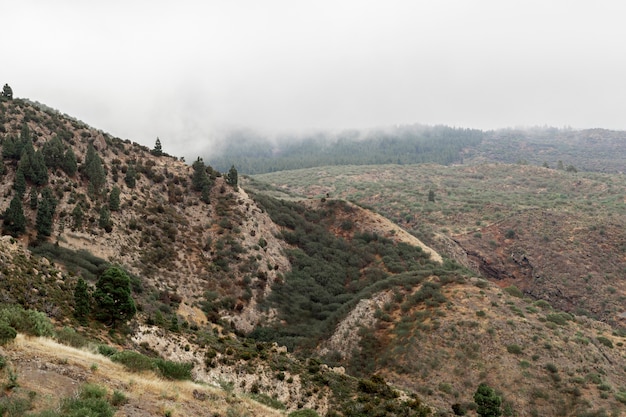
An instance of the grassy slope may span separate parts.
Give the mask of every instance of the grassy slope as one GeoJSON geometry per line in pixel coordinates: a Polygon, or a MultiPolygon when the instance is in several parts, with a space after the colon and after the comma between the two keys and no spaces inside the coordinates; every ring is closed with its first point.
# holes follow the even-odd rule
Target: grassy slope
{"type": "MultiPolygon", "coordinates": [[[[149,416],[164,415],[168,411],[174,415],[202,415],[209,410],[216,415],[242,415],[249,414],[266,417],[284,415],[281,411],[272,409],[243,396],[236,396],[221,389],[199,384],[189,381],[165,381],[150,372],[140,374],[128,372],[122,365],[112,362],[107,358],[89,351],[65,346],[46,338],[36,338],[19,335],[16,341],[4,347],[0,351],[9,361],[8,365],[17,376],[19,387],[13,390],[13,396],[19,396],[30,391],[35,392],[32,412],[58,407],[60,399],[74,395],[82,384],[89,383],[104,386],[112,393],[114,389],[122,392],[128,399],[128,403],[121,407],[117,415],[149,416]]],[[[5,370],[3,380],[8,377],[5,370]]]]}

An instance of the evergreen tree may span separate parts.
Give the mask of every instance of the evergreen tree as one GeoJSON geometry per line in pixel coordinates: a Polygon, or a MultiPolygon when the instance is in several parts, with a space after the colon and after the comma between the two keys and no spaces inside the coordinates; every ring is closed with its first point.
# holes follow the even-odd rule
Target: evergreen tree
{"type": "Polygon", "coordinates": [[[157,137],[154,148],[153,149],[151,152],[153,155],[157,156],[161,156],[162,154],[162,147],[160,139],[157,137]]]}
{"type": "Polygon", "coordinates": [[[481,383],[474,395],[474,401],[477,406],[477,414],[482,417],[497,417],[501,416],[501,405],[502,401],[501,397],[497,395],[493,389],[484,383],[481,383]]]}
{"type": "Polygon", "coordinates": [[[111,191],[109,195],[109,209],[112,211],[119,211],[120,207],[120,193],[121,191],[119,187],[115,186],[114,186],[111,191]]]}
{"type": "Polygon", "coordinates": [[[4,176],[6,173],[6,167],[3,160],[1,158],[0,161],[0,177],[4,176]]]}
{"type": "Polygon", "coordinates": [[[97,196],[101,195],[105,182],[105,173],[100,156],[97,153],[92,143],[89,143],[83,167],[84,173],[89,182],[89,190],[97,196]]]}
{"type": "Polygon", "coordinates": [[[45,185],[48,181],[48,172],[42,152],[38,150],[31,159],[31,181],[38,186],[45,185]]]}
{"type": "Polygon", "coordinates": [[[32,140],[30,132],[30,130],[27,123],[23,123],[20,133],[20,139],[23,144],[30,142],[32,147],[32,140]]]}
{"type": "Polygon", "coordinates": [[[136,309],[134,301],[131,295],[130,279],[124,270],[118,267],[110,267],[101,275],[96,285],[96,289],[93,295],[96,308],[95,317],[99,320],[114,327],[120,322],[125,322],[131,319],[136,313],[136,309]]]}
{"type": "Polygon", "coordinates": [[[428,201],[431,202],[435,202],[435,194],[434,190],[430,189],[428,195],[428,201]]]}
{"type": "Polygon", "coordinates": [[[234,165],[232,165],[226,177],[226,182],[230,185],[236,190],[238,190],[238,174],[237,170],[234,165]]]}
{"type": "Polygon", "coordinates": [[[52,231],[54,214],[57,203],[52,191],[48,186],[42,190],[42,197],[37,209],[36,224],[36,229],[38,233],[38,238],[43,238],[51,235],[52,231]]]}
{"type": "Polygon", "coordinates": [[[128,166],[125,176],[125,182],[127,186],[131,189],[135,187],[137,174],[135,167],[132,164],[128,166]]]}
{"type": "Polygon", "coordinates": [[[23,148],[22,142],[17,138],[13,136],[8,136],[4,141],[2,145],[2,151],[3,158],[8,159],[19,160],[21,156],[23,148]]]}
{"type": "Polygon", "coordinates": [[[73,224],[73,228],[77,230],[81,230],[83,225],[84,213],[82,209],[80,204],[76,204],[72,212],[73,224]]]}
{"type": "Polygon", "coordinates": [[[3,226],[4,233],[7,233],[14,237],[17,237],[26,231],[26,219],[24,213],[20,195],[15,195],[11,201],[9,206],[2,217],[4,217],[3,226]]]}
{"type": "Polygon", "coordinates": [[[192,165],[193,170],[192,181],[192,188],[196,191],[202,191],[206,186],[210,184],[208,176],[206,172],[206,167],[202,159],[203,158],[198,157],[196,161],[192,165]]]}
{"type": "Polygon", "coordinates": [[[65,153],[63,159],[62,168],[68,176],[72,176],[76,173],[77,169],[77,162],[75,154],[70,146],[65,153]]]}
{"type": "Polygon", "coordinates": [[[17,194],[20,198],[23,197],[26,190],[26,181],[25,176],[23,170],[19,164],[17,169],[14,182],[13,187],[17,194]]]}
{"type": "Polygon", "coordinates": [[[63,144],[61,140],[57,134],[53,138],[46,142],[43,146],[43,152],[45,164],[48,168],[53,169],[63,169],[64,163],[64,155],[65,149],[63,144]]]}
{"type": "Polygon", "coordinates": [[[79,278],[74,290],[74,298],[75,304],[74,311],[74,315],[82,325],[86,325],[88,317],[90,313],[91,307],[91,301],[89,291],[87,284],[83,279],[84,278],[79,278]]]}
{"type": "Polygon", "coordinates": [[[38,192],[36,188],[34,187],[32,187],[30,193],[30,208],[33,210],[37,209],[38,203],[38,192]]]}
{"type": "Polygon", "coordinates": [[[2,98],[9,100],[12,100],[13,98],[13,93],[12,89],[9,85],[5,83],[2,93],[2,98]]]}
{"type": "Polygon", "coordinates": [[[108,233],[112,231],[113,224],[110,217],[110,212],[109,208],[105,205],[104,205],[100,208],[99,217],[99,226],[105,230],[108,233]]]}

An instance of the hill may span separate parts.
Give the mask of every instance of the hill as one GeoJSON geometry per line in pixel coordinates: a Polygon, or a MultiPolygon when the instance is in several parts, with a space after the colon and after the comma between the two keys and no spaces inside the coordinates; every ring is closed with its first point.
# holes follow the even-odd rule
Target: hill
{"type": "Polygon", "coordinates": [[[5,236],[0,241],[0,319],[2,379],[7,396],[0,398],[0,406],[16,415],[67,411],[76,402],[50,396],[51,388],[36,381],[58,382],[58,392],[121,415],[194,415],[207,408],[213,416],[275,415],[380,416],[477,415],[473,397],[481,381],[497,389],[506,415],[618,415],[626,394],[624,343],[617,316],[623,290],[616,278],[612,291],[602,285],[602,262],[616,258],[592,257],[576,264],[575,250],[566,244],[574,237],[576,250],[589,248],[582,224],[595,220],[598,239],[612,251],[621,216],[620,183],[614,176],[578,173],[519,165],[444,166],[434,165],[317,168],[302,172],[285,173],[279,188],[216,170],[199,159],[189,165],[156,149],[119,139],[42,106],[18,99],[0,102],[2,159],[0,213],[5,236]],[[79,314],[78,282],[85,281],[92,305],[102,308],[96,296],[99,281],[113,265],[128,275],[128,289],[137,310],[131,320],[105,320],[98,314],[79,314]],[[606,301],[590,297],[576,304],[588,309],[587,317],[572,310],[562,295],[581,290],[564,285],[550,293],[555,283],[547,273],[530,289],[524,285],[550,264],[539,261],[563,249],[573,271],[596,267],[586,284],[607,293],[606,301]],[[528,226],[539,208],[559,217],[551,230],[544,224],[528,226]],[[551,232],[558,243],[539,253],[541,238],[523,240],[540,232],[551,232]],[[505,254],[525,250],[514,266],[505,254]],[[38,337],[47,337],[81,350],[64,348],[38,337]],[[288,175],[303,175],[302,184],[288,182],[288,175]],[[533,274],[524,274],[527,262],[534,266],[533,274]]]}

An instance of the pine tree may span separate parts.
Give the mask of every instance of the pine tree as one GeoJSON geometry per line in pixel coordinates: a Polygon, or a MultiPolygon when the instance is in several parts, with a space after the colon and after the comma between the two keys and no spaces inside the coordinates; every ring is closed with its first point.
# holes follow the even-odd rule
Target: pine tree
{"type": "Polygon", "coordinates": [[[105,205],[104,205],[100,208],[99,217],[99,226],[105,230],[108,233],[112,231],[113,224],[110,217],[110,212],[109,208],[105,205]]]}
{"type": "Polygon", "coordinates": [[[13,98],[13,93],[12,89],[9,85],[5,83],[2,93],[2,98],[9,100],[12,100],[13,98]]]}
{"type": "Polygon", "coordinates": [[[33,210],[37,209],[38,205],[38,192],[36,188],[34,187],[32,187],[30,193],[30,208],[33,210]]]}
{"type": "Polygon", "coordinates": [[[77,162],[75,154],[70,146],[64,155],[62,166],[63,171],[69,176],[75,175],[77,168],[77,162]]]}
{"type": "Polygon", "coordinates": [[[48,168],[55,170],[56,169],[63,169],[64,163],[64,155],[65,149],[63,144],[60,138],[56,134],[53,138],[46,142],[43,146],[43,152],[45,164],[48,168]]]}
{"type": "Polygon", "coordinates": [[[157,156],[161,156],[163,152],[162,151],[162,147],[160,139],[157,137],[154,148],[153,149],[151,152],[153,155],[157,156]]]}
{"type": "Polygon", "coordinates": [[[115,186],[114,186],[111,191],[109,195],[109,209],[112,211],[119,211],[120,207],[120,193],[121,191],[119,187],[115,186]]]}
{"type": "Polygon", "coordinates": [[[44,157],[41,151],[37,150],[34,155],[31,159],[31,180],[35,185],[40,186],[45,185],[48,181],[48,171],[47,167],[45,163],[44,157]]]}
{"type": "Polygon", "coordinates": [[[97,153],[93,145],[94,144],[89,144],[86,155],[83,167],[84,173],[89,181],[89,189],[94,195],[98,196],[102,193],[105,182],[105,173],[100,156],[97,153]]]}
{"type": "Polygon", "coordinates": [[[76,230],[81,230],[83,225],[84,213],[82,209],[80,204],[76,204],[72,212],[73,224],[73,228],[76,230]]]}
{"type": "Polygon", "coordinates": [[[89,291],[87,284],[83,279],[84,278],[79,278],[74,291],[74,298],[75,304],[74,311],[74,315],[82,325],[86,325],[90,313],[91,307],[91,301],[89,291]]]}
{"type": "Polygon", "coordinates": [[[134,301],[131,295],[130,279],[124,270],[118,267],[110,267],[101,275],[97,283],[93,296],[96,308],[95,315],[97,319],[114,327],[120,322],[125,322],[131,319],[136,313],[136,309],[134,301]]]}
{"type": "Polygon", "coordinates": [[[38,233],[38,238],[44,238],[52,234],[53,220],[55,209],[56,209],[57,201],[54,197],[52,190],[48,187],[45,187],[42,192],[42,197],[37,209],[36,224],[36,229],[38,233]]]}
{"type": "Polygon", "coordinates": [[[4,217],[3,226],[4,233],[9,234],[14,237],[17,237],[26,231],[26,219],[24,213],[20,195],[15,195],[11,201],[9,206],[2,217],[4,217]]]}
{"type": "Polygon", "coordinates": [[[132,164],[128,166],[125,176],[125,182],[127,186],[131,189],[135,187],[137,174],[135,167],[132,164]]]}
{"type": "Polygon", "coordinates": [[[2,152],[3,158],[8,159],[19,160],[21,156],[23,148],[23,143],[17,138],[13,136],[8,136],[4,141],[2,145],[2,152]]]}
{"type": "Polygon", "coordinates": [[[238,190],[238,173],[234,165],[232,165],[226,177],[226,182],[230,185],[236,190],[238,190]]]}
{"type": "Polygon", "coordinates": [[[26,190],[26,181],[25,176],[23,170],[19,164],[17,169],[14,182],[13,187],[17,194],[20,198],[23,197],[26,190]]]}
{"type": "Polygon", "coordinates": [[[198,157],[196,161],[192,165],[193,170],[192,181],[192,188],[196,191],[203,191],[206,185],[210,183],[208,176],[206,172],[206,167],[202,159],[203,158],[198,157]]]}
{"type": "Polygon", "coordinates": [[[502,401],[501,397],[497,395],[493,389],[484,383],[481,383],[474,395],[474,401],[477,406],[477,414],[482,417],[497,417],[501,416],[501,405],[502,401]]]}

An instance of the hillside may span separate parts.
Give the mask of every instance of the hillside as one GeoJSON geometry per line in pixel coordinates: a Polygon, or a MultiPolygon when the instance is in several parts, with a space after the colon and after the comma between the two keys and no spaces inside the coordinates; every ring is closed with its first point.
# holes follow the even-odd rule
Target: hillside
{"type": "Polygon", "coordinates": [[[624,193],[626,182],[621,175],[570,172],[525,165],[484,164],[447,167],[434,165],[347,167],[330,167],[263,175],[254,177],[295,193],[312,196],[329,194],[373,208],[415,234],[428,244],[501,286],[515,285],[534,298],[543,299],[566,311],[600,319],[620,329],[624,329],[623,308],[626,285],[620,277],[624,267],[622,230],[626,225],[624,193]],[[429,191],[434,192],[434,201],[429,201],[429,191]]]}
{"type": "Polygon", "coordinates": [[[418,165],[315,168],[260,177],[276,186],[216,170],[199,159],[190,165],[164,152],[119,139],[42,106],[18,99],[0,102],[1,186],[0,210],[4,236],[0,240],[0,377],[7,395],[0,398],[0,407],[13,407],[12,415],[57,415],[74,402],[57,400],[64,396],[112,408],[115,415],[308,416],[380,416],[477,415],[473,397],[480,383],[487,383],[504,400],[504,415],[618,415],[626,397],[624,335],[619,326],[624,289],[619,278],[622,259],[616,256],[624,204],[620,177],[505,164],[462,166],[418,165]],[[128,289],[137,311],[130,320],[104,319],[99,310],[80,316],[80,279],[87,283],[88,300],[100,308],[99,283],[112,266],[128,275],[128,289]],[[607,297],[583,297],[579,279],[593,292],[607,297]],[[51,399],[52,389],[62,394],[51,399]]]}

